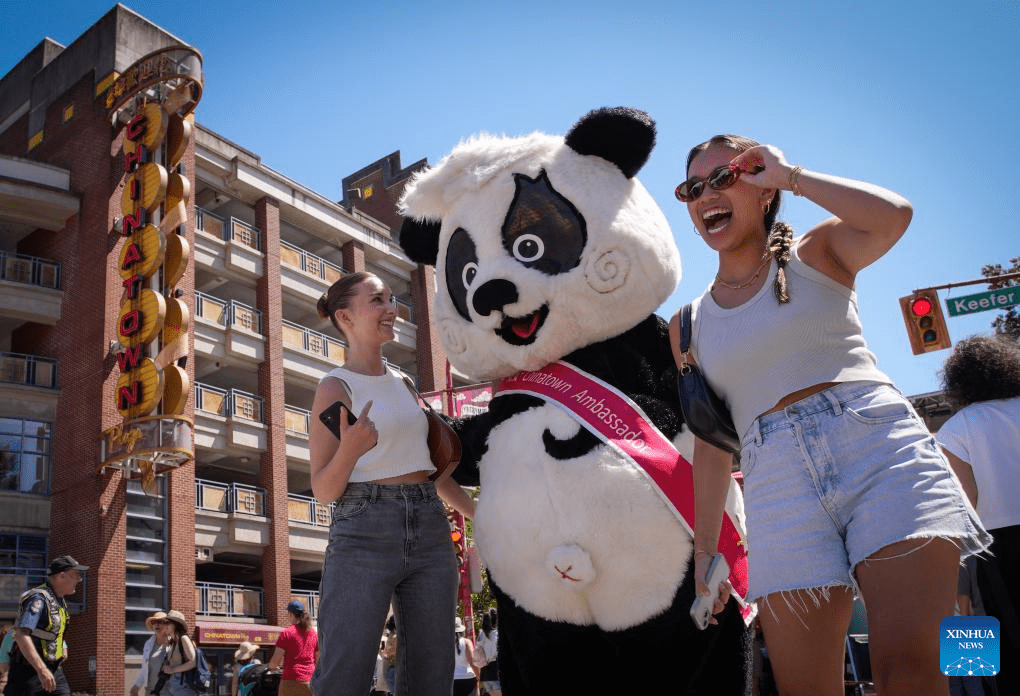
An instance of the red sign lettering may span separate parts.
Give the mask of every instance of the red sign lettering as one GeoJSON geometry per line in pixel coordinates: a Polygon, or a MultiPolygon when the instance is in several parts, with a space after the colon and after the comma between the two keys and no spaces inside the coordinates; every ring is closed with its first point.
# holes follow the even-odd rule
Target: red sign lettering
{"type": "Polygon", "coordinates": [[[133,310],[121,316],[120,325],[120,333],[127,337],[132,336],[140,330],[142,323],[142,314],[140,310],[133,310]]]}
{"type": "Polygon", "coordinates": [[[118,388],[117,398],[118,410],[124,411],[128,409],[139,402],[141,398],[141,382],[136,381],[127,386],[118,388]]]}
{"type": "Polygon", "coordinates": [[[140,344],[128,348],[123,352],[117,354],[118,365],[121,372],[137,367],[142,358],[142,345],[140,344]]]}
{"type": "Polygon", "coordinates": [[[137,243],[131,243],[125,251],[125,256],[122,268],[128,268],[133,264],[145,259],[139,246],[137,243]]]}

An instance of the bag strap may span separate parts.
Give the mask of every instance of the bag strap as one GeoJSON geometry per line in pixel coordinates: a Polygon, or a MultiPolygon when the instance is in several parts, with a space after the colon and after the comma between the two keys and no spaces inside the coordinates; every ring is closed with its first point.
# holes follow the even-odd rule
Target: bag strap
{"type": "Polygon", "coordinates": [[[688,362],[691,334],[691,318],[692,308],[691,304],[687,304],[680,310],[680,345],[681,363],[679,366],[681,376],[686,375],[691,369],[688,362]]]}

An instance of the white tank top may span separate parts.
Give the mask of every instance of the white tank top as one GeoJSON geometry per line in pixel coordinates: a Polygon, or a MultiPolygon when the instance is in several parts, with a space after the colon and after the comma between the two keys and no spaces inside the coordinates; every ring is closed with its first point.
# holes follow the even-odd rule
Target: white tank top
{"type": "Polygon", "coordinates": [[[710,385],[729,406],[738,433],[745,434],[756,417],[773,407],[784,396],[819,383],[859,381],[890,383],[890,378],[877,368],[877,358],[868,348],[862,335],[855,292],[804,263],[799,257],[795,242],[786,269],[790,302],[781,306],[775,298],[772,285],[778,268],[773,260],[766,283],[750,300],[735,308],[721,308],[711,296],[710,288],[692,304],[692,350],[710,385]]]}
{"type": "Polygon", "coordinates": [[[349,479],[350,483],[373,481],[419,471],[433,472],[435,468],[431,462],[427,442],[428,426],[426,417],[401,376],[387,364],[385,374],[377,376],[365,375],[339,367],[329,372],[323,379],[336,378],[347,384],[351,392],[352,411],[357,416],[369,400],[374,401],[369,416],[378,431],[378,444],[359,458],[349,479]]]}

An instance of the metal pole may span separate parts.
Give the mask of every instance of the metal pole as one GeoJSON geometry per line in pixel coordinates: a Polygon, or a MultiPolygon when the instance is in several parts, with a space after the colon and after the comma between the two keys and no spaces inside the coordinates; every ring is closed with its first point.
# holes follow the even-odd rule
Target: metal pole
{"type": "Polygon", "coordinates": [[[925,290],[936,290],[980,284],[994,284],[998,282],[1003,281],[1020,278],[1020,272],[984,278],[976,280],[959,282],[916,289],[912,292],[916,294],[925,290]]]}

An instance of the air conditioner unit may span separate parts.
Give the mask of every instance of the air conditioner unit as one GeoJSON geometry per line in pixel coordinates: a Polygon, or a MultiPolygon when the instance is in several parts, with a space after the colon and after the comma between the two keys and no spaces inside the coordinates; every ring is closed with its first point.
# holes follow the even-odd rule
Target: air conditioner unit
{"type": "Polygon", "coordinates": [[[215,559],[212,547],[196,546],[196,562],[211,562],[215,559]]]}

